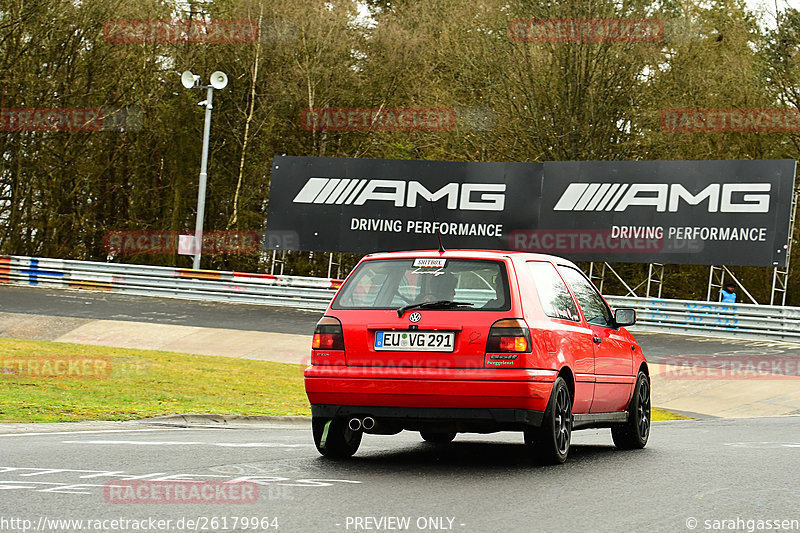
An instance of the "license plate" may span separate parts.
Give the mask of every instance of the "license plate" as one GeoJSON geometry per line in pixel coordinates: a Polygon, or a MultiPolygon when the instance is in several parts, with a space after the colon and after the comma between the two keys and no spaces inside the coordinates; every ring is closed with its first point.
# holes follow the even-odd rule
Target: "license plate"
{"type": "Polygon", "coordinates": [[[376,331],[374,350],[381,351],[421,351],[452,352],[454,349],[454,332],[407,331],[376,331]]]}

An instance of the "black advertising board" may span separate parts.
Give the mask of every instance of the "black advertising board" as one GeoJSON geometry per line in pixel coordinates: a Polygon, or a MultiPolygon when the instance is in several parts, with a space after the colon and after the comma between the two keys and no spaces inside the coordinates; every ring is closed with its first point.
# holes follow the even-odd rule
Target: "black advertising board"
{"type": "MultiPolygon", "coordinates": [[[[719,160],[715,161],[631,161],[546,162],[545,167],[539,232],[570,235],[570,243],[562,254],[578,260],[681,264],[705,264],[759,266],[785,266],[795,168],[794,160],[719,160]]],[[[518,233],[511,248],[526,249],[518,233]]]]}
{"type": "Polygon", "coordinates": [[[603,161],[524,163],[476,163],[279,156],[274,159],[265,245],[270,249],[312,250],[361,253],[437,248],[436,230],[440,232],[446,248],[506,249],[554,254],[575,260],[681,264],[716,264],[755,266],[785,266],[795,167],[795,160],[715,161],[603,161]]]}
{"type": "Polygon", "coordinates": [[[267,224],[267,247],[275,248],[366,253],[401,250],[438,248],[436,230],[440,232],[446,248],[508,249],[508,228],[536,227],[543,168],[541,163],[479,163],[396,160],[298,157],[274,157],[267,224]]]}

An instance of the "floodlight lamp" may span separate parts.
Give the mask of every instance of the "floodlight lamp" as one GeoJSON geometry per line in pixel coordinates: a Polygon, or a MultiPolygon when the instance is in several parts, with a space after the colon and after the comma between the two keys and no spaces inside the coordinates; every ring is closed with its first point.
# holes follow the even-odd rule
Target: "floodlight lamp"
{"type": "Polygon", "coordinates": [[[222,89],[227,86],[228,82],[228,77],[224,72],[220,71],[215,71],[211,76],[210,83],[213,88],[218,90],[222,89]]]}
{"type": "Polygon", "coordinates": [[[187,70],[182,73],[181,78],[181,83],[185,88],[190,89],[196,86],[199,79],[199,75],[194,75],[191,71],[187,70]]]}

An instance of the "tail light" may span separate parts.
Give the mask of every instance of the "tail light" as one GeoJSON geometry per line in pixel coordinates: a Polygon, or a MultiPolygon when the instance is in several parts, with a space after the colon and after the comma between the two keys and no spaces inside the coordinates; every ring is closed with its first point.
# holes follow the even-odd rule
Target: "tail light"
{"type": "Polygon", "coordinates": [[[312,340],[312,349],[317,350],[344,350],[344,344],[343,333],[341,323],[338,319],[331,317],[324,317],[317,323],[312,340]]]}
{"type": "Polygon", "coordinates": [[[491,328],[487,342],[486,353],[523,353],[531,351],[531,341],[529,329],[524,321],[519,319],[503,319],[494,323],[491,328]]]}

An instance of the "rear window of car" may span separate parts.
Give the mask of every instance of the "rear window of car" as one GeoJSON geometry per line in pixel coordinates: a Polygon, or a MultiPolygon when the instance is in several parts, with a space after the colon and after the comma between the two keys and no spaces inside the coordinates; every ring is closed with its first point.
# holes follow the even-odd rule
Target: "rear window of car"
{"type": "Polygon", "coordinates": [[[485,310],[510,310],[509,286],[506,267],[503,261],[459,259],[404,258],[400,259],[368,260],[361,263],[342,287],[332,305],[333,309],[396,309],[403,306],[433,301],[447,300],[472,304],[450,309],[456,311],[485,310]]]}

